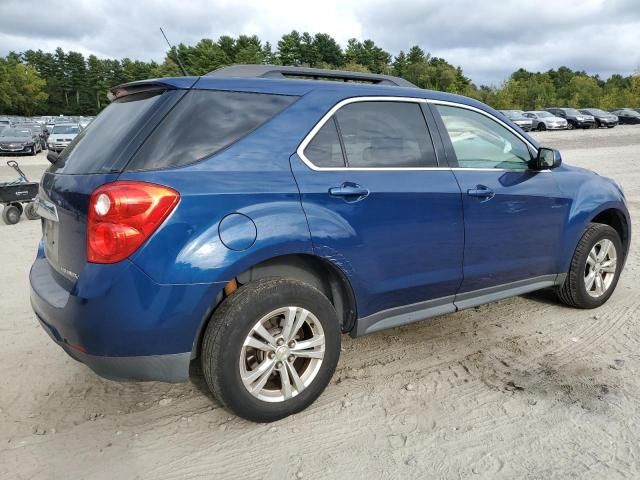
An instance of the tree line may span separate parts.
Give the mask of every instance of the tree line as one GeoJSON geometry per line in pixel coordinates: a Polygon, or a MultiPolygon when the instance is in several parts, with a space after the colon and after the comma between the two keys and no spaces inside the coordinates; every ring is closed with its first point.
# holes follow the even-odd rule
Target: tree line
{"type": "Polygon", "coordinates": [[[40,50],[28,50],[20,53],[12,52],[0,60],[0,114],[32,115],[43,114],[94,115],[108,104],[107,91],[115,85],[142,79],[182,75],[175,60],[177,54],[190,75],[201,75],[220,67],[235,64],[279,64],[388,74],[402,77],[420,87],[460,94],[476,98],[498,109],[517,109],[530,110],[553,106],[598,107],[606,109],[640,106],[640,73],[628,76],[614,74],[608,80],[563,66],[544,72],[532,72],[522,69],[517,70],[500,86],[475,85],[464,73],[461,67],[452,65],[443,58],[433,56],[418,46],[414,46],[393,56],[371,40],[350,39],[344,48],[326,33],[300,33],[295,30],[282,36],[275,46],[260,40],[256,35],[222,36],[217,39],[203,39],[194,45],[180,44],[167,52],[162,63],[125,59],[104,59],[58,48],[53,53],[40,50]]]}

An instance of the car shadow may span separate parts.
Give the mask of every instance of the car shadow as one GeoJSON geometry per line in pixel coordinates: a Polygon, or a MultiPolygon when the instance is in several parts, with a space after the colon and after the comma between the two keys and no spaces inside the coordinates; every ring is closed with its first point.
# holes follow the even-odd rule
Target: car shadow
{"type": "Polygon", "coordinates": [[[522,297],[535,302],[566,308],[570,308],[559,301],[553,288],[548,288],[546,289],[539,290],[521,295],[522,297]]]}

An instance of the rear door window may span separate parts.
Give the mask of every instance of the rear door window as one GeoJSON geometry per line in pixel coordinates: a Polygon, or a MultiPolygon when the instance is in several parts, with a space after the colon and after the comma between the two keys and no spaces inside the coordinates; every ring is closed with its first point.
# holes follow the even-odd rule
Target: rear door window
{"type": "Polygon", "coordinates": [[[361,168],[397,168],[436,167],[437,163],[434,147],[420,105],[416,103],[396,101],[366,101],[347,104],[336,113],[336,119],[342,137],[348,167],[361,168]]]}
{"type": "Polygon", "coordinates": [[[295,101],[298,97],[281,95],[205,90],[192,90],[176,105],[145,142],[127,167],[127,170],[146,170],[180,166],[189,164],[220,151],[259,127],[295,101]]]}

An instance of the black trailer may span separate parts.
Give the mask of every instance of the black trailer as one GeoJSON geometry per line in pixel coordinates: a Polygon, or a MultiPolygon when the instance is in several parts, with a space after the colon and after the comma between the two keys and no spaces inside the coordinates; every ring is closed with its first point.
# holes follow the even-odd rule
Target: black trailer
{"type": "Polygon", "coordinates": [[[23,212],[28,219],[33,220],[40,218],[36,211],[36,206],[34,201],[38,193],[38,182],[30,182],[16,161],[10,160],[6,164],[15,170],[19,174],[19,178],[12,182],[0,183],[0,204],[4,205],[2,213],[2,219],[6,224],[11,225],[18,223],[23,212]]]}

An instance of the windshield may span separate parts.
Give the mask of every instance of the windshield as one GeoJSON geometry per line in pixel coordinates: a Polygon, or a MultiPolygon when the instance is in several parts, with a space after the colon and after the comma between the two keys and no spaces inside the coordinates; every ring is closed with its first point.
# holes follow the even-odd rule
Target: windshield
{"type": "Polygon", "coordinates": [[[31,130],[25,129],[7,128],[0,131],[0,136],[7,137],[24,137],[28,138],[32,136],[31,130]]]}
{"type": "Polygon", "coordinates": [[[544,117],[542,118],[551,117],[555,116],[548,112],[534,112],[538,117],[544,117]]]}
{"type": "Polygon", "coordinates": [[[604,111],[599,109],[584,109],[582,111],[592,115],[610,115],[610,113],[604,111]]]}
{"type": "Polygon", "coordinates": [[[569,108],[567,108],[563,110],[567,115],[571,115],[573,116],[580,115],[582,114],[575,109],[569,108]]]}
{"type": "Polygon", "coordinates": [[[75,134],[79,133],[79,128],[78,126],[68,125],[56,125],[53,129],[52,133],[57,134],[75,134]]]}

